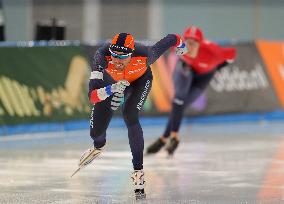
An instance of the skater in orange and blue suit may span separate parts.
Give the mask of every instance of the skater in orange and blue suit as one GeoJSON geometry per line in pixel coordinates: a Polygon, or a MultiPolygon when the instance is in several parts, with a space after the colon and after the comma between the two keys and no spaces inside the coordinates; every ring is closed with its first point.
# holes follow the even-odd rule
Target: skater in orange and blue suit
{"type": "Polygon", "coordinates": [[[93,140],[93,148],[86,151],[81,158],[81,163],[88,164],[92,162],[94,158],[100,154],[106,142],[106,132],[114,112],[118,108],[123,98],[122,114],[128,130],[128,135],[129,143],[132,154],[132,162],[134,171],[131,176],[133,180],[135,194],[137,199],[145,198],[144,185],[143,157],[144,145],[143,131],[139,122],[139,113],[151,89],[153,76],[150,66],[167,50],[175,46],[176,54],[181,55],[186,52],[186,47],[179,35],[173,34],[169,34],[158,42],[151,46],[147,46],[140,43],[136,43],[132,35],[127,33],[119,33],[112,39],[111,43],[107,43],[98,49],[94,57],[89,85],[89,98],[93,106],[91,114],[90,127],[90,135],[93,140]]]}

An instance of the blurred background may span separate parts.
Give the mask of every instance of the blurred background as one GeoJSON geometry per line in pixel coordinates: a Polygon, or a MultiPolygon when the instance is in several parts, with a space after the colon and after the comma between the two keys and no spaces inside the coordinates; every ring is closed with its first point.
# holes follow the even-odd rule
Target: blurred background
{"type": "Polygon", "coordinates": [[[132,33],[138,39],[143,39],[158,40],[162,36],[168,33],[182,33],[185,27],[194,24],[202,28],[208,38],[214,40],[253,40],[258,38],[273,39],[283,39],[284,34],[282,21],[283,17],[284,2],[280,0],[241,0],[237,1],[229,0],[179,0],[175,1],[167,0],[126,0],[122,1],[118,0],[2,0],[1,7],[1,25],[5,27],[3,34],[6,41],[33,40],[42,38],[39,33],[43,26],[50,26],[54,25],[58,30],[57,38],[67,40],[96,41],[111,38],[115,33],[125,31],[132,33]]]}

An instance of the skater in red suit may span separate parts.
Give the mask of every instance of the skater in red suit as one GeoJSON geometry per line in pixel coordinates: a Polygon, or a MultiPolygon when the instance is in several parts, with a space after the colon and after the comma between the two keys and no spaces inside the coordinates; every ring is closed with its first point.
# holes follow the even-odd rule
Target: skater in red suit
{"type": "Polygon", "coordinates": [[[122,106],[122,114],[128,130],[129,143],[132,154],[132,162],[134,170],[131,177],[133,181],[136,199],[140,199],[145,198],[144,185],[143,156],[144,146],[143,131],[139,122],[139,113],[150,91],[152,83],[152,72],[150,67],[166,50],[175,46],[176,54],[181,55],[186,52],[186,47],[179,35],[173,34],[169,34],[152,46],[146,46],[142,44],[134,42],[133,35],[126,33],[119,33],[113,38],[111,43],[107,43],[98,49],[94,57],[89,85],[89,97],[90,101],[93,105],[90,122],[90,135],[93,140],[94,147],[85,151],[80,160],[79,168],[89,164],[101,153],[106,142],[106,131],[114,112],[119,106],[124,97],[124,102],[122,106]]]}
{"type": "Polygon", "coordinates": [[[197,99],[204,91],[213,77],[216,71],[224,67],[229,63],[233,62],[236,56],[236,52],[235,48],[226,48],[204,39],[203,34],[200,28],[192,26],[185,30],[183,38],[187,48],[188,52],[180,57],[176,65],[173,76],[175,94],[172,103],[172,109],[170,113],[167,125],[162,136],[160,137],[149,146],[146,151],[147,154],[152,154],[156,153],[165,146],[165,148],[169,155],[173,155],[179,144],[180,139],[178,134],[183,115],[185,108],[197,99]]]}

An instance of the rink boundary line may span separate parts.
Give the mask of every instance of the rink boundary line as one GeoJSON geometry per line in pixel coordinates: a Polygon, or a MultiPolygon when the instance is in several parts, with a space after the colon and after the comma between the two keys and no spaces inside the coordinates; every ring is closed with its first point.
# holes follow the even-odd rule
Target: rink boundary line
{"type": "MultiPolygon", "coordinates": [[[[75,130],[85,130],[89,128],[89,120],[74,120],[72,121],[63,122],[57,123],[38,123],[34,124],[14,125],[0,126],[0,137],[2,136],[19,135],[35,133],[52,132],[77,131],[75,130]]],[[[284,111],[280,110],[275,110],[277,111],[262,113],[255,113],[233,114],[219,115],[203,116],[188,118],[183,119],[183,123],[188,124],[199,124],[222,123],[249,122],[264,121],[271,121],[284,120],[284,111]]],[[[160,116],[158,117],[141,117],[140,121],[143,126],[149,126],[162,125],[166,124],[167,120],[167,116],[160,116]]],[[[110,128],[115,127],[125,127],[124,120],[120,117],[116,117],[112,119],[110,124],[110,128]]]]}

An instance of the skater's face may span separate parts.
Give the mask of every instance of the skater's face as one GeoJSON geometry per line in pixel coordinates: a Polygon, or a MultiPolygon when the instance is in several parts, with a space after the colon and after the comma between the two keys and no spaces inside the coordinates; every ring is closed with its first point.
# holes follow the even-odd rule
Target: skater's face
{"type": "Polygon", "coordinates": [[[198,54],[199,49],[200,45],[200,42],[196,40],[192,39],[190,39],[190,38],[186,40],[186,46],[188,50],[188,53],[187,53],[191,58],[195,58],[198,54]]]}
{"type": "Polygon", "coordinates": [[[125,69],[130,62],[131,58],[131,54],[126,54],[122,52],[114,51],[112,51],[111,54],[111,58],[112,62],[117,70],[122,71],[125,69]]]}

